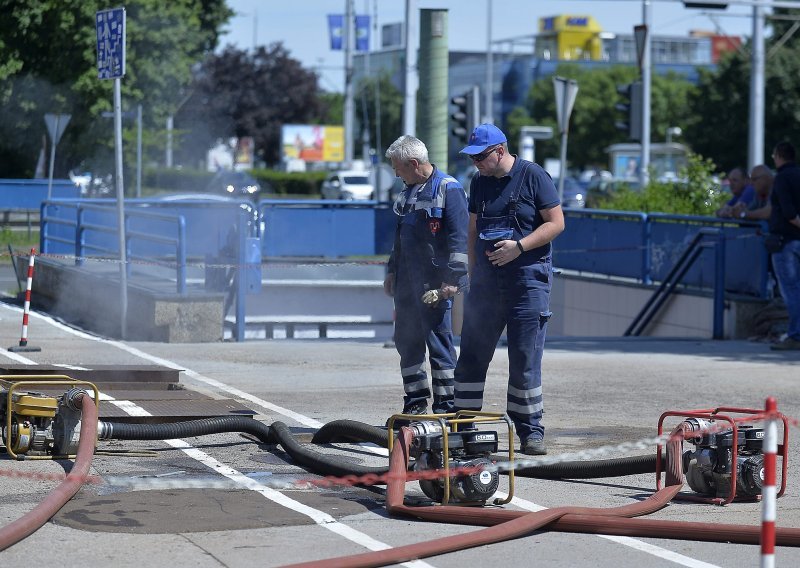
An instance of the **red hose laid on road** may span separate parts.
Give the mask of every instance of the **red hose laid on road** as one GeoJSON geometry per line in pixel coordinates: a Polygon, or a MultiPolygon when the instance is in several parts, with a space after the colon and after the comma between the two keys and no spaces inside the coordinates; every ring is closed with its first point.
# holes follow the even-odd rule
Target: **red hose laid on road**
{"type": "MultiPolygon", "coordinates": [[[[411,431],[404,427],[390,459],[390,471],[387,492],[387,509],[390,513],[442,522],[490,526],[483,529],[421,543],[361,554],[291,565],[291,568],[365,568],[389,565],[503,541],[528,535],[542,528],[566,531],[694,540],[755,544],[759,542],[760,527],[636,519],[628,518],[648,514],[664,507],[682,488],[681,453],[683,430],[681,425],[675,429],[667,446],[668,464],[665,487],[642,502],[608,509],[573,507],[561,507],[533,513],[448,506],[410,507],[403,504],[411,431]]],[[[779,532],[777,544],[789,546],[800,546],[800,529],[784,529],[779,532]]]]}
{"type": "Polygon", "coordinates": [[[94,453],[97,429],[98,411],[91,396],[84,393],[81,397],[82,412],[80,438],[78,450],[73,467],[63,482],[50,493],[41,503],[28,513],[19,519],[0,529],[0,551],[13,545],[30,535],[42,526],[52,517],[74,496],[84,483],[89,471],[94,453]]]}

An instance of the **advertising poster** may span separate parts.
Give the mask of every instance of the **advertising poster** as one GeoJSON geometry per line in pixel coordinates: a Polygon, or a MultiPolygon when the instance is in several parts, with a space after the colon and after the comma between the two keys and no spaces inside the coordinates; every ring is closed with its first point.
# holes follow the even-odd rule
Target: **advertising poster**
{"type": "Polygon", "coordinates": [[[344,128],[339,126],[305,125],[284,125],[282,129],[282,146],[284,159],[300,159],[307,162],[341,162],[344,158],[344,128]]]}

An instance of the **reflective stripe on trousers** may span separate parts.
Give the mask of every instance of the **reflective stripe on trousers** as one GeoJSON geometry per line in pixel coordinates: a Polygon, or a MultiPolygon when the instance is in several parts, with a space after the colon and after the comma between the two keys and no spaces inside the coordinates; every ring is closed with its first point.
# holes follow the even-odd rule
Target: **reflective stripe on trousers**
{"type": "Polygon", "coordinates": [[[401,371],[405,393],[404,402],[405,406],[426,400],[433,395],[433,410],[444,412],[451,410],[454,391],[454,372],[456,357],[453,341],[451,319],[451,300],[441,302],[439,306],[432,308],[422,303],[421,299],[405,294],[395,296],[396,315],[395,324],[395,344],[400,357],[401,371]],[[432,393],[424,366],[426,347],[429,355],[432,393]]]}
{"type": "Polygon", "coordinates": [[[549,261],[525,266],[502,269],[484,265],[477,268],[466,301],[460,355],[455,375],[455,408],[460,409],[480,410],[483,403],[483,394],[487,371],[503,329],[507,329],[509,367],[509,379],[507,393],[507,410],[521,440],[544,437],[544,430],[541,421],[543,407],[541,365],[547,322],[550,316],[549,307],[550,279],[551,268],[549,261]]]}

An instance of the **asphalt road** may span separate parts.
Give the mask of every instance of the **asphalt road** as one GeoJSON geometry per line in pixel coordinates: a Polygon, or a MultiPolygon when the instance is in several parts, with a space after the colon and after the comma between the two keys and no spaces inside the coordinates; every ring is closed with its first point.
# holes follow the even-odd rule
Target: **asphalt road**
{"type": "MultiPolygon", "coordinates": [[[[151,483],[141,488],[106,484],[87,484],[49,523],[24,541],[0,553],[2,565],[116,566],[225,567],[278,566],[396,546],[479,530],[475,527],[392,518],[384,512],[384,488],[277,488],[278,483],[316,477],[297,466],[280,447],[261,444],[235,433],[151,442],[100,441],[92,472],[104,478],[151,483]],[[174,481],[174,488],[153,485],[162,480],[174,481]],[[207,484],[202,488],[186,488],[197,480],[207,484]]],[[[791,418],[800,418],[799,353],[772,353],[765,344],[733,341],[555,338],[548,342],[544,364],[546,438],[551,456],[654,437],[661,412],[725,406],[761,408],[767,396],[776,396],[781,410],[791,418]]],[[[12,353],[0,348],[0,356],[18,363],[74,366],[159,364],[182,368],[181,383],[213,397],[234,398],[251,407],[265,423],[284,421],[301,440],[327,422],[345,417],[378,426],[400,409],[402,393],[397,353],[380,342],[331,340],[280,340],[206,344],[121,343],[94,337],[34,314],[30,322],[29,343],[43,349],[35,353],[12,353]]],[[[413,567],[524,566],[614,567],[627,566],[749,567],[759,564],[759,546],[648,538],[610,537],[542,531],[526,537],[408,563],[413,567]]],[[[650,495],[656,486],[653,473],[582,481],[516,480],[515,499],[506,509],[531,510],[569,505],[611,507],[634,503],[650,495]]],[[[64,473],[68,461],[14,461],[0,458],[0,525],[6,525],[38,504],[56,483],[39,475],[64,473]]],[[[692,503],[674,503],[648,518],[758,526],[761,516],[759,503],[735,503],[726,507],[692,503]]],[[[778,527],[800,527],[800,485],[795,450],[791,448],[787,492],[778,502],[778,527]]],[[[508,360],[502,348],[491,365],[484,409],[503,411],[508,360]]],[[[18,308],[0,305],[0,347],[17,345],[22,315],[18,308]]],[[[362,446],[338,444],[323,450],[371,465],[384,465],[387,458],[362,446]]],[[[800,548],[778,548],[777,566],[800,566],[800,548]]],[[[612,448],[602,454],[608,458],[642,454],[612,448]]],[[[415,482],[407,485],[407,497],[418,498],[421,494],[415,482]]],[[[792,445],[799,428],[789,428],[792,445]]],[[[501,450],[508,446],[502,435],[501,450]]]]}

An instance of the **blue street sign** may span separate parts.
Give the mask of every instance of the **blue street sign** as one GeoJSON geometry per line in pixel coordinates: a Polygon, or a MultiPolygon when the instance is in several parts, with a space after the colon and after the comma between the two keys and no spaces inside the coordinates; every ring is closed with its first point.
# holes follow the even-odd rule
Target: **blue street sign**
{"type": "Polygon", "coordinates": [[[99,79],[106,79],[121,78],[125,73],[125,8],[115,8],[96,12],[97,62],[99,79]]]}

